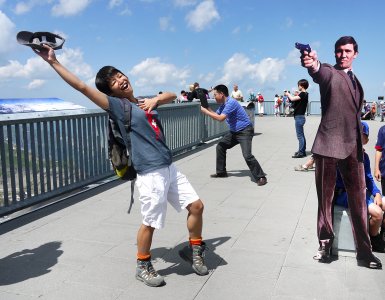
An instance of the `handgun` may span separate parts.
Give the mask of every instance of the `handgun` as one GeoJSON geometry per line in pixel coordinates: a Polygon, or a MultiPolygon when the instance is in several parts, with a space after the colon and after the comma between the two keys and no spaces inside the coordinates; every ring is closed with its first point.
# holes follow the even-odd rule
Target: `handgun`
{"type": "Polygon", "coordinates": [[[302,44],[298,42],[297,43],[296,41],[295,46],[302,54],[305,50],[306,51],[309,53],[311,52],[311,48],[309,44],[302,44]]]}

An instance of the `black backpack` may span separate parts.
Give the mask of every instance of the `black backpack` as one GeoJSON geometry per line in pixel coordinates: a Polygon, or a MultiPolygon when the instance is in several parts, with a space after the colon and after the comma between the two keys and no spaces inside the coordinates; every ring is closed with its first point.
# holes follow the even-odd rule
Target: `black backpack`
{"type": "Polygon", "coordinates": [[[137,174],[135,169],[132,164],[130,152],[131,150],[128,134],[131,128],[131,104],[126,100],[122,99],[122,102],[124,110],[124,123],[126,140],[128,140],[128,145],[126,145],[125,140],[122,136],[122,134],[117,123],[109,115],[108,126],[108,153],[110,161],[115,172],[118,177],[123,180],[134,180],[137,174]]]}

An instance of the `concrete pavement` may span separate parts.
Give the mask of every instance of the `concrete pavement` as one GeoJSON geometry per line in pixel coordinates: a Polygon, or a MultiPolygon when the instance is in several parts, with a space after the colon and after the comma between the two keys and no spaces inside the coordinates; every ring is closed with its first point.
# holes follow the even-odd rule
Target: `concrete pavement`
{"type": "MultiPolygon", "coordinates": [[[[307,159],[292,159],[291,155],[297,150],[298,144],[295,133],[293,118],[257,117],[253,147],[253,152],[267,174],[268,184],[259,188],[251,179],[239,146],[228,152],[227,167],[230,177],[222,179],[213,179],[208,176],[215,171],[215,143],[209,143],[184,156],[177,157],[174,162],[182,172],[186,174],[205,204],[203,236],[210,250],[206,253],[206,261],[210,271],[208,276],[201,277],[192,272],[191,267],[178,256],[178,250],[185,245],[187,237],[185,212],[178,214],[170,206],[165,229],[155,232],[152,254],[155,268],[164,276],[167,284],[159,288],[148,287],[135,279],[136,234],[140,223],[140,211],[136,189],[134,194],[135,202],[131,212],[127,214],[130,197],[130,183],[113,182],[46,208],[0,225],[0,299],[11,300],[50,299],[115,299],[294,299],[384,299],[385,272],[381,270],[371,270],[357,265],[355,258],[340,256],[329,264],[318,263],[311,258],[317,250],[316,225],[317,201],[314,180],[314,171],[296,173],[293,168],[307,159]]],[[[384,124],[378,121],[369,121],[371,137],[366,149],[374,165],[374,146],[379,127],[384,124]]],[[[311,116],[306,119],[305,132],[310,150],[320,118],[311,116]]],[[[385,264],[385,254],[378,255],[385,264]]]]}

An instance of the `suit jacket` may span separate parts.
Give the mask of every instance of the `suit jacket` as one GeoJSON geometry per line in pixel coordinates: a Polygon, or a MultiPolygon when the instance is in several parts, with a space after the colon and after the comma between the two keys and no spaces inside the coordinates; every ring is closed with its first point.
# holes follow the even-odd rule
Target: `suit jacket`
{"type": "Polygon", "coordinates": [[[318,83],[320,87],[322,117],[315,139],[312,149],[312,153],[328,157],[343,159],[347,157],[357,148],[357,160],[363,162],[363,151],[361,137],[362,128],[361,121],[361,109],[364,95],[362,87],[357,78],[355,79],[357,88],[355,89],[349,76],[342,70],[328,64],[321,64],[319,71],[310,75],[315,83],[318,83]]]}

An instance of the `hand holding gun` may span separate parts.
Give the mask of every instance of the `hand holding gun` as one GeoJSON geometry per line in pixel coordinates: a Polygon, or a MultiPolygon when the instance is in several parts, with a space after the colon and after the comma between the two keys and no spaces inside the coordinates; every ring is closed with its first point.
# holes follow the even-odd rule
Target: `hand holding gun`
{"type": "Polygon", "coordinates": [[[297,43],[296,41],[295,46],[303,55],[304,51],[307,51],[309,54],[312,50],[309,44],[302,44],[298,42],[297,43]]]}
{"type": "Polygon", "coordinates": [[[313,73],[318,71],[319,61],[318,63],[318,58],[316,52],[312,50],[309,44],[302,44],[297,42],[296,44],[295,42],[295,46],[301,53],[301,62],[302,66],[308,69],[309,69],[309,71],[313,73]]]}

